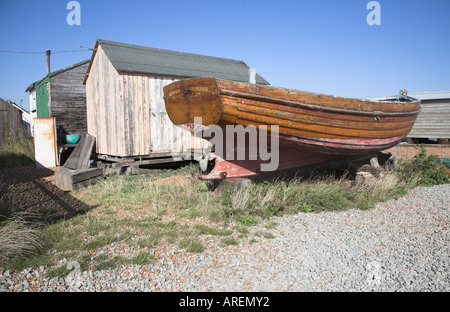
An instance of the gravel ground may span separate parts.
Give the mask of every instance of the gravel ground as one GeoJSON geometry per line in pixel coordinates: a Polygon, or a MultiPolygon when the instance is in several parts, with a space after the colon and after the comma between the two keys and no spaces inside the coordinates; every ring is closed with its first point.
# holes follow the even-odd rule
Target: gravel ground
{"type": "MultiPolygon", "coordinates": [[[[76,263],[72,265],[73,272],[66,278],[44,278],[46,267],[15,272],[4,270],[0,272],[0,291],[190,291],[194,292],[213,291],[243,292],[250,291],[286,292],[319,291],[427,291],[450,292],[449,233],[449,214],[450,184],[426,188],[418,187],[400,199],[378,204],[375,209],[365,211],[351,210],[338,212],[306,213],[272,219],[279,225],[269,230],[275,238],[261,238],[255,243],[240,241],[239,245],[225,247],[219,243],[221,238],[216,236],[204,236],[205,251],[198,254],[187,253],[173,244],[163,245],[155,251],[155,260],[152,264],[140,266],[136,265],[124,266],[111,270],[78,272],[76,263]]],[[[268,231],[262,224],[251,229],[255,231],[268,231]]]]}

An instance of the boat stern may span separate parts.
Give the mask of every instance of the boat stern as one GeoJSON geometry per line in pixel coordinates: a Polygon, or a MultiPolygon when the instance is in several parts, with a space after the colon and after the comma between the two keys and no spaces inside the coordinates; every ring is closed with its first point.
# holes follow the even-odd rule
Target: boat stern
{"type": "Polygon", "coordinates": [[[194,124],[194,118],[202,117],[202,124],[206,126],[218,123],[222,113],[222,108],[220,95],[218,89],[217,83],[215,78],[191,78],[177,81],[163,88],[164,94],[164,99],[167,112],[170,119],[175,125],[190,124],[194,124]]]}

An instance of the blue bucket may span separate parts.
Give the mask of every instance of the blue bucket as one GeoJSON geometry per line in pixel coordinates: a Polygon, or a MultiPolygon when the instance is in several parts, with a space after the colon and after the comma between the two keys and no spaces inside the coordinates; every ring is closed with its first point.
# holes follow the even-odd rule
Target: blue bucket
{"type": "Polygon", "coordinates": [[[79,141],[81,137],[81,135],[79,134],[72,134],[70,135],[66,135],[66,142],[69,144],[77,144],[79,141]]]}

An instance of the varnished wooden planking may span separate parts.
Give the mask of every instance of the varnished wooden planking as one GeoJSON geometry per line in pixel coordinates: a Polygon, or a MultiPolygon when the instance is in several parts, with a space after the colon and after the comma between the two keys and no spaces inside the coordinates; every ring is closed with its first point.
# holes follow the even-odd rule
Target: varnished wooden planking
{"type": "Polygon", "coordinates": [[[164,89],[167,109],[171,119],[176,124],[186,124],[194,122],[194,116],[201,116],[204,125],[217,124],[222,125],[279,125],[280,135],[291,136],[293,141],[308,140],[329,139],[326,144],[330,147],[335,143],[342,149],[346,149],[344,141],[360,140],[362,149],[370,149],[371,143],[381,139],[384,143],[378,146],[389,146],[408,134],[420,109],[420,101],[404,102],[388,101],[384,102],[349,99],[286,89],[223,80],[211,78],[194,78],[172,84],[164,89]]]}
{"type": "Polygon", "coordinates": [[[379,129],[383,130],[400,129],[411,127],[414,122],[414,117],[405,118],[397,117],[387,117],[376,120],[372,117],[368,116],[358,116],[320,112],[312,112],[305,109],[293,108],[286,110],[284,106],[280,105],[267,105],[266,103],[248,100],[243,101],[231,97],[223,96],[223,112],[238,117],[242,114],[253,114],[255,119],[261,116],[275,117],[281,120],[299,122],[310,124],[328,125],[345,128],[354,129],[361,129],[363,130],[370,129],[374,130],[379,129]]]}
{"type": "MultiPolygon", "coordinates": [[[[300,114],[305,116],[305,118],[312,117],[322,116],[328,119],[342,120],[343,112],[338,113],[324,110],[314,110],[302,107],[291,106],[280,104],[242,98],[238,98],[221,94],[221,98],[228,104],[233,105],[233,104],[246,110],[250,110],[254,108],[263,110],[268,109],[274,111],[278,111],[281,113],[287,113],[300,114]]],[[[384,116],[376,120],[377,123],[388,123],[407,120],[412,122],[416,119],[415,115],[405,116],[384,116]]],[[[374,122],[374,117],[380,117],[381,115],[374,114],[374,116],[368,115],[345,114],[345,120],[352,121],[370,122],[370,123],[374,122]]]]}
{"type": "Polygon", "coordinates": [[[197,79],[189,79],[180,81],[176,84],[173,84],[164,88],[164,92],[166,107],[168,113],[173,123],[178,124],[193,123],[195,117],[202,117],[202,121],[204,125],[218,124],[222,111],[221,100],[215,79],[209,78],[199,78],[197,79]]]}
{"type": "Polygon", "coordinates": [[[383,102],[339,97],[294,90],[261,85],[253,85],[219,79],[216,79],[219,90],[228,90],[242,93],[252,95],[277,99],[277,98],[289,101],[296,102],[291,105],[312,104],[325,109],[332,107],[337,109],[352,110],[363,112],[382,112],[387,113],[392,112],[396,113],[403,112],[415,112],[420,110],[420,103],[383,102]]]}
{"type": "Polygon", "coordinates": [[[383,130],[352,129],[336,127],[333,127],[315,124],[308,124],[300,122],[286,121],[281,119],[259,115],[257,119],[255,115],[245,113],[239,114],[239,117],[228,114],[224,112],[221,119],[222,120],[229,123],[240,124],[245,126],[252,125],[280,125],[280,133],[302,137],[325,137],[329,138],[338,137],[371,138],[388,138],[394,136],[406,135],[410,128],[404,128],[392,130],[383,130]]]}

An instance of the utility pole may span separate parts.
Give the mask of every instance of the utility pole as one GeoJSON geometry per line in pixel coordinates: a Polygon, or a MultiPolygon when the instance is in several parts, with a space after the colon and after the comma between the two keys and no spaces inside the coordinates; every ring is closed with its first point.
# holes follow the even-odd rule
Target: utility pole
{"type": "Polygon", "coordinates": [[[46,52],[46,57],[47,71],[47,75],[50,74],[50,62],[51,50],[47,49],[46,52]]]}
{"type": "Polygon", "coordinates": [[[81,44],[80,46],[80,61],[82,61],[82,50],[83,46],[81,44]]]}

